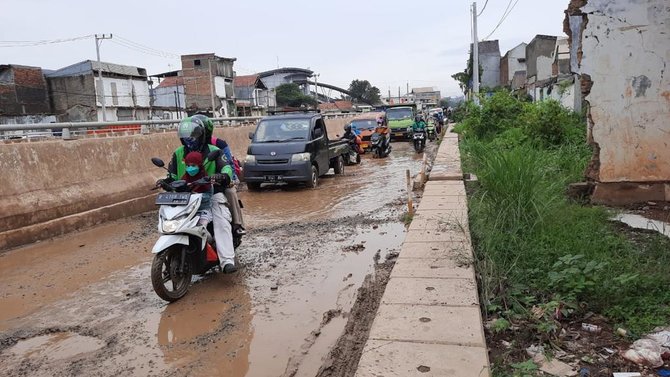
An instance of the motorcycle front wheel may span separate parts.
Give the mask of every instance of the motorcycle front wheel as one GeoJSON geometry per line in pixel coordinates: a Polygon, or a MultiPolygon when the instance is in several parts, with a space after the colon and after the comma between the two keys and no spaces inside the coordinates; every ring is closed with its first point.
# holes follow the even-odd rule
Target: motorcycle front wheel
{"type": "Polygon", "coordinates": [[[176,301],[186,294],[191,283],[192,269],[186,253],[182,253],[182,250],[188,247],[183,245],[175,245],[155,255],[152,263],[151,272],[151,279],[154,290],[159,297],[164,300],[170,302],[176,301]],[[182,263],[182,254],[186,259],[183,264],[183,270],[180,271],[182,263]]]}

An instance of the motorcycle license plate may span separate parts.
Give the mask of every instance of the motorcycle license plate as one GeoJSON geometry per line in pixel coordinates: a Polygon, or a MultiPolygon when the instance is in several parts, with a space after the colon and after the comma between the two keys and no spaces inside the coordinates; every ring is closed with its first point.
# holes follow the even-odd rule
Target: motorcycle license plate
{"type": "Polygon", "coordinates": [[[181,193],[169,192],[164,192],[166,193],[161,193],[157,196],[155,204],[160,205],[184,205],[188,203],[190,199],[191,193],[179,192],[181,193]]]}
{"type": "Polygon", "coordinates": [[[397,136],[403,136],[403,133],[395,133],[392,135],[397,136]]]}
{"type": "Polygon", "coordinates": [[[282,176],[274,175],[270,175],[268,176],[264,176],[265,181],[270,182],[277,182],[282,180],[282,176]]]}

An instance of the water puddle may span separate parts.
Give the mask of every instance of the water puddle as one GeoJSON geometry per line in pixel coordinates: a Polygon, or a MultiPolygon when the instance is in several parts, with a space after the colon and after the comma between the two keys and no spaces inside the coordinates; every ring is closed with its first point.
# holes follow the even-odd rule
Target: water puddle
{"type": "Polygon", "coordinates": [[[94,337],[85,336],[69,332],[60,332],[51,334],[38,336],[20,341],[7,351],[20,359],[37,359],[46,358],[50,360],[61,360],[96,351],[106,345],[103,341],[94,337]]]}
{"type": "Polygon", "coordinates": [[[611,219],[613,220],[622,222],[634,228],[640,229],[653,230],[658,232],[670,238],[670,224],[662,221],[649,219],[642,216],[634,214],[622,213],[611,219]]]}

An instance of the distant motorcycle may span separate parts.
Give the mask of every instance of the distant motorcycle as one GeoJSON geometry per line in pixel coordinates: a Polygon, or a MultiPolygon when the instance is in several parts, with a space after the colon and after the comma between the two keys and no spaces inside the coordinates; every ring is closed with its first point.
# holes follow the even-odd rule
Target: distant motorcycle
{"type": "Polygon", "coordinates": [[[360,164],[361,160],[361,154],[365,152],[361,146],[362,142],[360,137],[356,135],[355,139],[348,140],[348,142],[350,149],[349,155],[345,162],[348,165],[360,164]]]}
{"type": "Polygon", "coordinates": [[[426,131],[426,133],[429,140],[431,141],[435,141],[437,137],[436,131],[436,127],[435,122],[431,121],[427,124],[426,131]]]}
{"type": "Polygon", "coordinates": [[[414,149],[415,149],[416,153],[422,153],[425,147],[426,139],[426,132],[425,130],[421,130],[419,131],[415,131],[412,136],[414,149]]]}
{"type": "Polygon", "coordinates": [[[375,158],[383,158],[389,155],[391,151],[390,138],[390,133],[383,134],[376,132],[371,135],[370,142],[370,150],[375,158]]]}
{"type": "MultiPolygon", "coordinates": [[[[203,275],[220,264],[215,248],[215,240],[210,244],[208,240],[208,234],[214,234],[212,223],[206,228],[199,224],[199,218],[197,214],[202,198],[202,194],[192,192],[192,186],[211,184],[210,177],[205,177],[188,185],[183,179],[170,182],[162,181],[156,188],[163,188],[166,192],[158,194],[155,204],[160,205],[158,227],[160,235],[152,250],[154,257],[151,268],[151,279],[154,290],[159,297],[169,302],[176,301],[185,295],[190,287],[192,275],[203,275]]],[[[233,244],[236,249],[240,245],[242,236],[233,231],[233,244]]],[[[160,158],[151,158],[153,164],[159,167],[164,167],[164,163],[160,158]]],[[[206,157],[210,160],[218,158],[220,151],[215,151],[206,157]]]]}

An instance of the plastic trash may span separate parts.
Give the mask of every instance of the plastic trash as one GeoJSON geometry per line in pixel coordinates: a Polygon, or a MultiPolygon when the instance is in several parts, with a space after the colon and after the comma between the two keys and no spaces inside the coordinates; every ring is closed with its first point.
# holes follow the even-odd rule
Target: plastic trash
{"type": "Polygon", "coordinates": [[[582,330],[593,333],[597,333],[601,332],[602,328],[600,326],[592,324],[584,323],[583,322],[581,326],[582,330]]]}
{"type": "Polygon", "coordinates": [[[659,375],[657,376],[666,377],[670,377],[670,369],[660,369],[655,372],[659,375]]]}
{"type": "Polygon", "coordinates": [[[670,350],[662,346],[655,340],[644,338],[646,339],[640,339],[634,342],[629,350],[626,351],[623,355],[624,358],[633,362],[639,365],[643,365],[657,368],[663,366],[664,362],[662,356],[667,353],[670,353],[670,350]]]}

